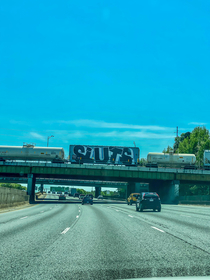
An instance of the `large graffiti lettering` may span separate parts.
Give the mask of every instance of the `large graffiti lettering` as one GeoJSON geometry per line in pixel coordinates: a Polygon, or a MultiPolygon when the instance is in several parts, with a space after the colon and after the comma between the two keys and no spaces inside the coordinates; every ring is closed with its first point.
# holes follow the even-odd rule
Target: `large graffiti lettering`
{"type": "Polygon", "coordinates": [[[78,145],[72,146],[71,144],[70,149],[70,161],[73,163],[91,163],[112,164],[124,164],[129,165],[136,164],[138,161],[139,153],[139,149],[135,147],[135,148],[124,147],[104,146],[90,146],[78,145]]]}

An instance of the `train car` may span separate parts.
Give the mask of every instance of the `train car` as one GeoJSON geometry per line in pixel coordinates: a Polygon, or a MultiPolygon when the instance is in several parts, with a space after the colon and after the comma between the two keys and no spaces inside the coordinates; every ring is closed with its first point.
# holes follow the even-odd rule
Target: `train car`
{"type": "Polygon", "coordinates": [[[204,150],[204,156],[203,161],[204,169],[210,169],[210,150],[204,150]]]}
{"type": "Polygon", "coordinates": [[[178,168],[183,167],[186,169],[190,168],[195,169],[196,157],[194,154],[186,154],[160,153],[148,153],[147,158],[147,162],[146,167],[180,167],[178,168]]]}
{"type": "Polygon", "coordinates": [[[47,147],[35,147],[34,145],[26,144],[28,145],[18,146],[0,146],[0,161],[14,160],[35,161],[48,161],[60,163],[65,161],[64,158],[64,152],[63,148],[47,147]]]}
{"type": "Polygon", "coordinates": [[[135,147],[131,147],[111,146],[103,146],[81,145],[70,145],[69,150],[69,159],[71,163],[76,163],[84,164],[82,163],[99,164],[104,164],[127,165],[137,165],[139,161],[139,155],[140,151],[139,148],[135,147]]]}

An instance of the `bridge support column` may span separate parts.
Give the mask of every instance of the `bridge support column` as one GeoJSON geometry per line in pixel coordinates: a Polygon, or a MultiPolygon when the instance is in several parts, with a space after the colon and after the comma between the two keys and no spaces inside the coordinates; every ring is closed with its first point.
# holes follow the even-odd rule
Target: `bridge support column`
{"type": "Polygon", "coordinates": [[[34,203],[35,199],[35,184],[36,180],[33,174],[28,174],[28,182],[27,189],[27,193],[29,196],[29,202],[30,204],[34,203]]]}
{"type": "Polygon", "coordinates": [[[95,198],[97,198],[101,193],[101,187],[95,187],[95,198]]]}
{"type": "Polygon", "coordinates": [[[176,203],[178,202],[179,192],[179,186],[180,182],[176,180],[172,180],[174,181],[154,181],[150,183],[150,189],[151,193],[153,191],[158,193],[160,197],[162,203],[166,203],[171,204],[176,203]]]}
{"type": "Polygon", "coordinates": [[[126,199],[128,198],[131,193],[135,193],[136,185],[136,183],[134,182],[128,182],[127,188],[126,199]]]}
{"type": "Polygon", "coordinates": [[[41,184],[40,187],[40,191],[43,195],[44,184],[41,184]]]}

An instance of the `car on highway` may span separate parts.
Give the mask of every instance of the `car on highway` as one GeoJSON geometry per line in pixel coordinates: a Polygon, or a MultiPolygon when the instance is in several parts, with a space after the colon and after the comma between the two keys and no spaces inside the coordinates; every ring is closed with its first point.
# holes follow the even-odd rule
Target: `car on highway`
{"type": "Polygon", "coordinates": [[[63,193],[67,195],[69,194],[66,190],[66,192],[63,193]]]}
{"type": "Polygon", "coordinates": [[[48,191],[49,194],[52,192],[48,191]]]}
{"type": "Polygon", "coordinates": [[[66,200],[66,196],[64,194],[60,194],[59,196],[59,200],[66,200]]]}
{"type": "Polygon", "coordinates": [[[80,194],[79,199],[83,199],[85,196],[85,194],[80,194]]]}
{"type": "Polygon", "coordinates": [[[62,192],[60,191],[58,191],[57,194],[62,194],[62,192]]]}
{"type": "Polygon", "coordinates": [[[104,196],[100,195],[96,198],[99,199],[103,199],[103,197],[104,196]]]}
{"type": "Polygon", "coordinates": [[[88,195],[84,196],[84,197],[82,201],[82,205],[87,204],[88,204],[92,205],[93,203],[93,199],[88,195]]]}
{"type": "Polygon", "coordinates": [[[132,204],[137,202],[137,199],[140,194],[141,193],[131,193],[129,197],[127,199],[127,203],[128,205],[132,205],[132,204]]]}
{"type": "Polygon", "coordinates": [[[90,196],[93,200],[93,194],[89,194],[89,198],[90,196]]]}
{"type": "Polygon", "coordinates": [[[161,210],[161,201],[158,194],[155,192],[144,192],[139,195],[136,204],[136,211],[140,211],[141,212],[145,209],[152,209],[154,211],[158,210],[156,211],[160,212],[161,210]]]}
{"type": "Polygon", "coordinates": [[[52,191],[52,194],[55,194],[55,191],[52,191]]]}
{"type": "Polygon", "coordinates": [[[74,197],[78,197],[78,199],[80,194],[79,193],[75,193],[74,196],[74,197]]]}

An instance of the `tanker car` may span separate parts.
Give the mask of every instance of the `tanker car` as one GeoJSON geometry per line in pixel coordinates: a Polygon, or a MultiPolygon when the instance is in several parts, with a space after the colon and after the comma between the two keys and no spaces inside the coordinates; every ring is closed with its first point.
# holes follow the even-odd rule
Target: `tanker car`
{"type": "Polygon", "coordinates": [[[0,161],[14,160],[35,161],[50,161],[56,163],[63,163],[65,162],[64,155],[64,149],[62,148],[48,147],[35,147],[34,145],[26,144],[27,145],[19,146],[0,146],[0,161]]]}
{"type": "Polygon", "coordinates": [[[197,167],[195,166],[196,160],[196,156],[193,154],[186,154],[160,153],[148,153],[147,158],[147,162],[146,167],[179,167],[179,168],[183,167],[186,169],[194,169],[197,167]]]}

